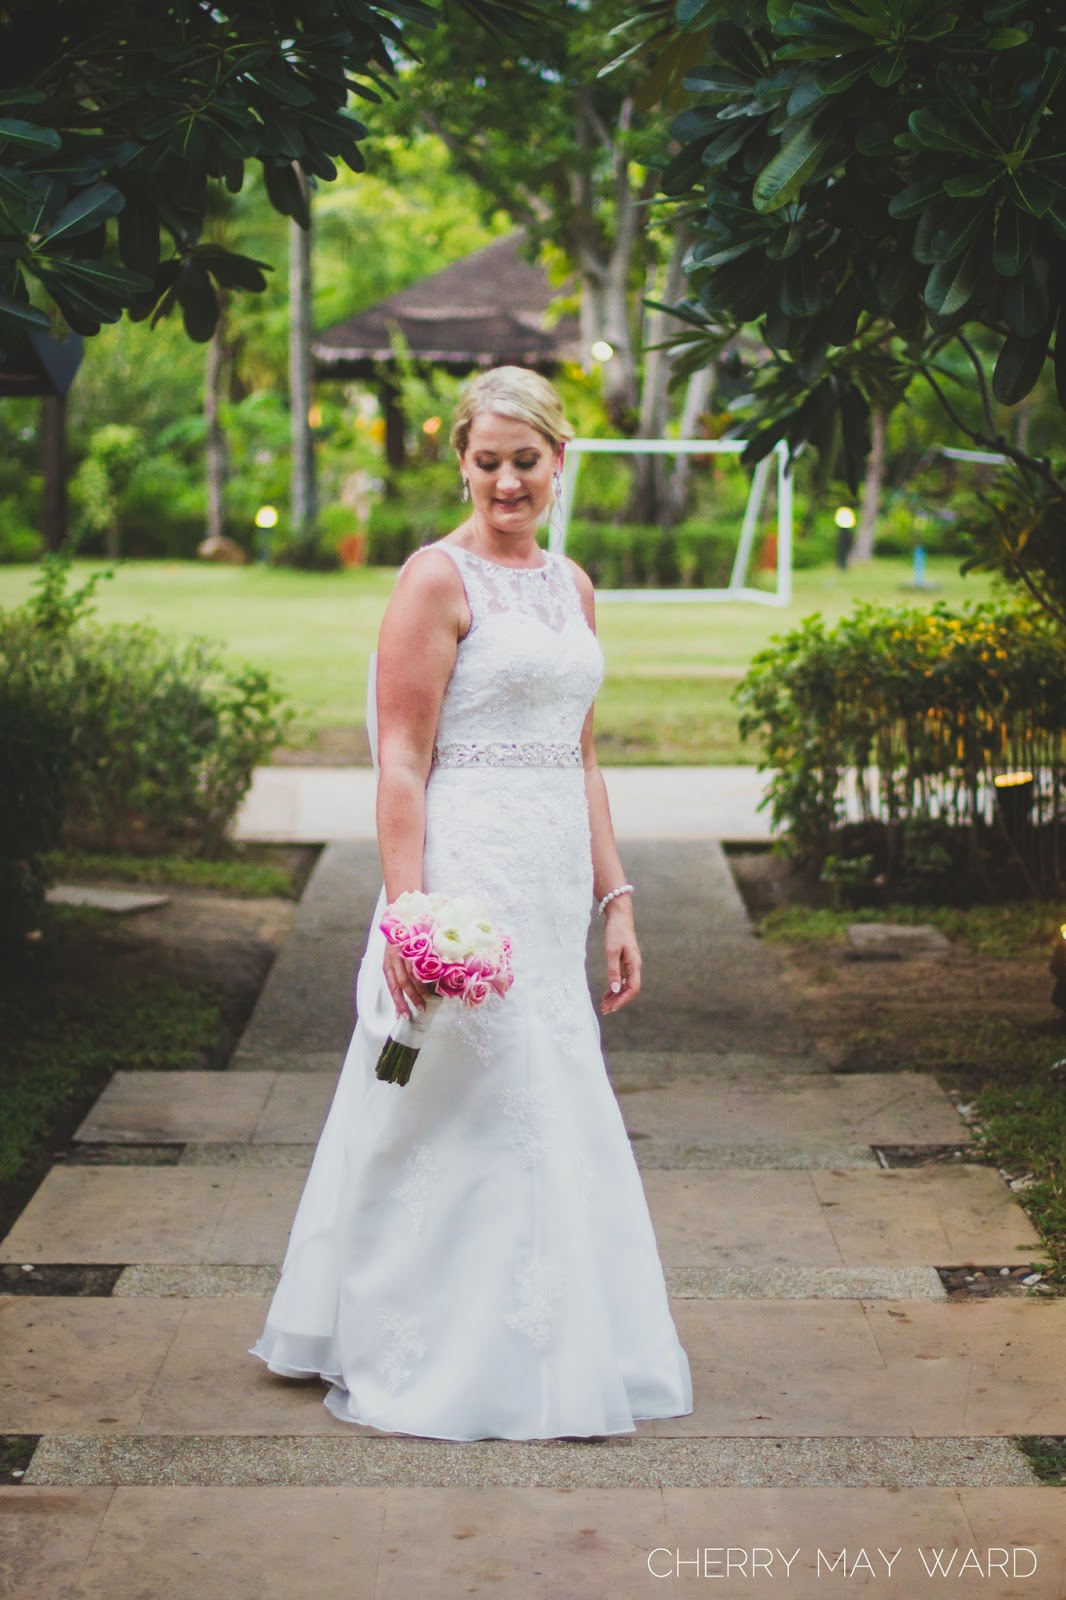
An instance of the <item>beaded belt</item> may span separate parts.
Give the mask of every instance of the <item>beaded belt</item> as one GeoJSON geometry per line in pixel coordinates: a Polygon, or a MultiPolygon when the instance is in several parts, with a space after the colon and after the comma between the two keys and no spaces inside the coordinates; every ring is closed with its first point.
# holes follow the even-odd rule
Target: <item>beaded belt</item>
{"type": "Polygon", "coordinates": [[[583,759],[580,743],[541,741],[502,741],[468,742],[456,741],[433,746],[433,766],[456,768],[478,766],[502,767],[582,767],[583,759]]]}

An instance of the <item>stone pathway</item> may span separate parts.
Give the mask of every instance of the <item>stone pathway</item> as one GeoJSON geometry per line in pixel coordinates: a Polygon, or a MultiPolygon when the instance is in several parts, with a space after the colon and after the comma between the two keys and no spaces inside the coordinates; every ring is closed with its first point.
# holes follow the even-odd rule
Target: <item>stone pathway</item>
{"type": "MultiPolygon", "coordinates": [[[[641,1002],[603,1024],[608,1060],[642,1173],[696,1393],[695,1413],[601,1443],[451,1443],[387,1437],[337,1422],[322,1405],[322,1384],[278,1379],[245,1352],[258,1334],[351,1026],[351,984],[378,885],[374,847],[356,840],[325,849],[228,1073],[117,1073],[0,1247],[0,1308],[6,1357],[0,1393],[0,1431],[38,1440],[22,1485],[0,1488],[0,1592],[43,1600],[415,1600],[491,1594],[499,1600],[611,1600],[706,1593],[703,1580],[729,1576],[720,1593],[760,1596],[879,1592],[1060,1600],[1066,1590],[1066,1490],[1039,1486],[1013,1435],[1066,1433],[1066,1301],[996,1296],[974,1302],[949,1298],[937,1268],[1015,1264],[1040,1253],[1033,1227],[995,1172],[966,1162],[966,1129],[933,1079],[916,1073],[834,1076],[813,1062],[767,951],[752,935],[719,847],[710,841],[626,842],[626,871],[640,887],[641,937],[650,978],[641,1002]],[[909,1167],[884,1164],[908,1146],[936,1147],[946,1159],[909,1167]]],[[[591,983],[603,983],[599,952],[591,947],[591,983]]]]}

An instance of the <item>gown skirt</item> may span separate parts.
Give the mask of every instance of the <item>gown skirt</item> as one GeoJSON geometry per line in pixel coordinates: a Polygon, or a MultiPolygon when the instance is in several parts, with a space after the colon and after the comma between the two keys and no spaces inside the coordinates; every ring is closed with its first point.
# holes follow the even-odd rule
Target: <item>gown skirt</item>
{"type": "Polygon", "coordinates": [[[513,942],[514,987],[477,1010],[446,1000],[438,1010],[406,1086],[376,1079],[376,1060],[395,1015],[382,975],[384,890],[379,899],[356,983],[358,1018],[301,1198],[262,1335],[249,1352],[286,1377],[317,1374],[331,1386],[323,1402],[337,1419],[385,1431],[446,1439],[589,1437],[633,1432],[636,1420],[684,1415],[693,1410],[689,1365],[674,1326],[644,1191],[602,1054],[598,1022],[585,979],[585,943],[592,907],[592,867],[583,771],[574,767],[433,768],[427,785],[424,887],[475,896],[513,942]]]}

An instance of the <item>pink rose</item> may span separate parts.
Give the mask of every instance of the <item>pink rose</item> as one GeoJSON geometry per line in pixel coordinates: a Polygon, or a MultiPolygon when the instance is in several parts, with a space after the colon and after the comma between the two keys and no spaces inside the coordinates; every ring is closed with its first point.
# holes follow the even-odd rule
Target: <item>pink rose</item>
{"type": "Polygon", "coordinates": [[[387,941],[393,944],[399,944],[410,936],[410,928],[393,915],[386,915],[379,925],[387,941]]]}
{"type": "Polygon", "coordinates": [[[458,964],[448,964],[443,970],[438,980],[438,991],[447,997],[461,997],[467,982],[467,976],[462,966],[458,964]]]}
{"type": "Polygon", "coordinates": [[[490,990],[489,985],[482,977],[472,977],[467,983],[462,993],[463,1002],[471,1006],[479,1006],[487,1000],[490,990]]]}
{"type": "Polygon", "coordinates": [[[431,941],[427,935],[411,933],[400,945],[401,954],[409,960],[415,961],[429,952],[432,948],[431,941]]]}
{"type": "Polygon", "coordinates": [[[431,949],[415,960],[414,964],[416,975],[425,982],[435,982],[444,971],[444,964],[440,957],[431,949]]]}
{"type": "Polygon", "coordinates": [[[501,996],[505,994],[513,984],[513,976],[509,970],[498,974],[491,981],[490,985],[494,992],[501,996]]]}

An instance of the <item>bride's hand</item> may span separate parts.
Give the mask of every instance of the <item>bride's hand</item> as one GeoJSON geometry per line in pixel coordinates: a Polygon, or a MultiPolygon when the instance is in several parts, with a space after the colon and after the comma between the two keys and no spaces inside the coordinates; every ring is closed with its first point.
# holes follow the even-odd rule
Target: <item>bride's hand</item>
{"type": "Polygon", "coordinates": [[[383,963],[383,967],[386,983],[398,1015],[402,1019],[407,1020],[421,1012],[431,991],[415,976],[408,962],[394,945],[387,943],[383,963]]]}
{"type": "Polygon", "coordinates": [[[606,910],[605,948],[608,979],[608,987],[601,1000],[601,1011],[605,1015],[618,1010],[636,996],[641,987],[641,959],[636,937],[632,910],[627,896],[611,903],[606,910]]]}

